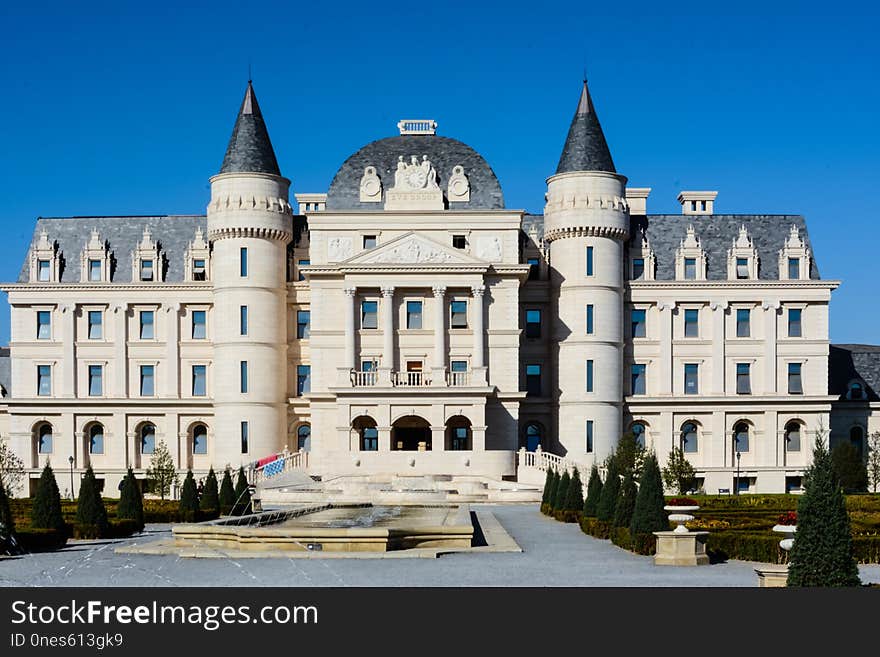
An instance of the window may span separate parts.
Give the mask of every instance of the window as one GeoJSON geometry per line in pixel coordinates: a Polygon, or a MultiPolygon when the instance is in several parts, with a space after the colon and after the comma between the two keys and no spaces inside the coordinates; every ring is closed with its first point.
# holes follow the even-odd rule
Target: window
{"type": "Polygon", "coordinates": [[[154,365],[140,365],[140,396],[145,397],[151,397],[155,394],[154,373],[154,365]]]}
{"type": "Polygon", "coordinates": [[[361,360],[361,372],[371,372],[375,370],[376,364],[374,361],[368,360],[361,360]]]}
{"type": "Polygon", "coordinates": [[[93,340],[100,340],[103,336],[102,325],[103,315],[102,311],[88,311],[87,319],[88,323],[88,339],[93,340]]]}
{"type": "Polygon", "coordinates": [[[50,311],[37,311],[37,339],[49,340],[51,337],[50,311]]]}
{"type": "Polygon", "coordinates": [[[300,451],[310,451],[310,444],[311,428],[309,424],[303,424],[298,427],[297,432],[297,446],[300,451]]]}
{"type": "Polygon", "coordinates": [[[588,304],[586,308],[586,334],[591,336],[594,332],[594,304],[588,304]]]}
{"type": "Polygon", "coordinates": [[[104,443],[103,426],[100,424],[93,424],[89,430],[89,454],[104,454],[104,443]]]}
{"type": "Polygon", "coordinates": [[[297,365],[297,396],[301,396],[310,392],[310,365],[297,365]]]}
{"type": "Polygon", "coordinates": [[[687,280],[696,280],[696,258],[684,258],[684,278],[687,280]]]}
{"type": "Polygon", "coordinates": [[[586,276],[593,276],[594,266],[594,247],[588,246],[586,249],[586,276]]]}
{"type": "Polygon", "coordinates": [[[202,310],[194,310],[192,314],[192,339],[206,339],[206,311],[202,310]]]}
{"type": "Polygon", "coordinates": [[[50,261],[48,260],[38,260],[38,281],[45,282],[50,281],[51,276],[50,261]]]}
{"type": "Polygon", "coordinates": [[[594,391],[594,360],[586,360],[586,392],[590,393],[594,391]]]}
{"type": "Polygon", "coordinates": [[[361,429],[361,451],[378,451],[378,429],[374,426],[366,426],[361,429]]]}
{"type": "Polygon", "coordinates": [[[154,339],[154,311],[139,311],[140,326],[139,335],[140,339],[154,339]]]}
{"type": "Polygon", "coordinates": [[[685,309],[684,318],[684,337],[698,337],[699,333],[699,311],[696,309],[685,309]]]}
{"type": "Polygon", "coordinates": [[[248,393],[248,361],[240,361],[240,393],[248,393]]]}
{"type": "Polygon", "coordinates": [[[800,258],[788,258],[788,279],[800,279],[800,258]]]}
{"type": "Polygon", "coordinates": [[[527,395],[536,396],[540,396],[542,392],[541,377],[541,365],[537,364],[526,365],[526,389],[527,395]]]}
{"type": "Polygon", "coordinates": [[[751,394],[750,383],[750,363],[736,363],[736,390],[737,394],[751,394]]]}
{"type": "Polygon", "coordinates": [[[801,320],[802,316],[802,309],[790,308],[788,311],[788,337],[802,337],[802,324],[801,320]]]}
{"type": "Polygon", "coordinates": [[[850,443],[857,448],[859,455],[863,454],[864,435],[864,431],[861,426],[853,426],[850,431],[850,443]]]}
{"type": "Polygon", "coordinates": [[[422,329],[422,301],[406,301],[406,329],[422,329]]]}
{"type": "Polygon", "coordinates": [[[377,329],[377,319],[378,301],[363,301],[361,304],[361,329],[377,329]]]}
{"type": "Polygon", "coordinates": [[[450,366],[451,372],[456,373],[462,373],[467,372],[467,361],[463,360],[452,360],[450,366]]]}
{"type": "Polygon", "coordinates": [[[733,447],[735,452],[749,452],[750,446],[749,442],[750,438],[749,425],[744,422],[738,422],[734,427],[734,443],[733,447]]]}
{"type": "Polygon", "coordinates": [[[531,309],[526,311],[526,338],[541,338],[541,311],[538,309],[531,309]]]}
{"type": "Polygon", "coordinates": [[[96,260],[90,259],[88,262],[88,280],[91,282],[98,282],[102,280],[102,263],[100,260],[96,260]]]}
{"type": "Polygon", "coordinates": [[[646,310],[642,309],[633,309],[631,312],[631,336],[634,338],[642,338],[646,337],[646,310]]]}
{"type": "Polygon", "coordinates": [[[363,249],[374,249],[377,245],[377,239],[376,235],[363,235],[363,249]]]}
{"type": "Polygon", "coordinates": [[[462,300],[458,301],[452,301],[450,305],[451,311],[450,328],[459,328],[463,329],[467,328],[467,302],[462,300]]]}
{"type": "Polygon", "coordinates": [[[310,311],[305,311],[299,310],[297,313],[297,339],[309,339],[310,335],[310,311]]]}
{"type": "Polygon", "coordinates": [[[37,392],[38,396],[51,396],[51,365],[37,365],[37,392]]]}
{"type": "Polygon", "coordinates": [[[532,423],[527,426],[525,434],[526,442],[525,446],[527,451],[534,452],[541,443],[541,437],[542,433],[539,425],[532,423]]]}
{"type": "Polygon", "coordinates": [[[643,448],[645,447],[646,443],[646,427],[644,423],[640,422],[634,422],[631,427],[631,432],[634,438],[635,438],[636,444],[643,448]]]}
{"type": "Polygon", "coordinates": [[[646,395],[646,364],[633,364],[631,368],[631,395],[646,395]]]}
{"type": "Polygon", "coordinates": [[[192,396],[206,396],[206,365],[194,365],[192,368],[192,396]]]}
{"type": "Polygon", "coordinates": [[[248,277],[248,249],[245,247],[240,247],[240,277],[248,277]]]}
{"type": "Polygon", "coordinates": [[[848,390],[847,397],[848,399],[857,400],[861,400],[865,398],[864,389],[863,385],[860,381],[855,381],[850,383],[848,390]]]}
{"type": "Polygon", "coordinates": [[[51,424],[42,424],[38,431],[37,448],[38,454],[50,454],[53,450],[53,437],[51,424]]]}
{"type": "Polygon", "coordinates": [[[698,377],[699,365],[692,363],[684,365],[684,394],[698,394],[698,377]]]}
{"type": "Polygon", "coordinates": [[[736,309],[736,337],[750,337],[750,317],[751,313],[750,309],[736,309]]]}
{"type": "Polygon", "coordinates": [[[310,265],[310,259],[299,259],[297,262],[298,276],[297,280],[301,281],[305,280],[305,274],[301,270],[302,268],[310,265]]]}
{"type": "Polygon", "coordinates": [[[593,438],[594,434],[594,424],[593,420],[586,420],[586,452],[591,454],[594,450],[593,438]]]}
{"type": "Polygon", "coordinates": [[[193,260],[192,270],[193,272],[193,281],[206,281],[206,272],[205,259],[197,258],[193,260]]]}
{"type": "Polygon", "coordinates": [[[736,279],[748,279],[749,275],[748,258],[742,258],[738,257],[736,260],[736,279]]]}
{"type": "Polygon", "coordinates": [[[140,453],[146,455],[153,454],[155,450],[155,426],[151,424],[146,424],[141,428],[140,437],[140,453]]]}
{"type": "Polygon", "coordinates": [[[645,262],[644,258],[634,258],[632,261],[632,280],[638,280],[643,278],[645,269],[645,262]]]}
{"type": "Polygon", "coordinates": [[[88,384],[89,396],[101,396],[103,393],[102,378],[103,380],[103,368],[99,365],[88,365],[88,384]]]}
{"type": "Polygon", "coordinates": [[[247,336],[249,331],[248,322],[248,306],[243,304],[240,308],[240,336],[247,336]]]}
{"type": "Polygon", "coordinates": [[[151,259],[142,259],[140,262],[140,281],[154,281],[154,261],[151,259]]]}
{"type": "Polygon", "coordinates": [[[207,427],[200,424],[193,427],[192,442],[192,453],[195,455],[203,455],[207,454],[207,427]]]}
{"type": "Polygon", "coordinates": [[[451,431],[451,443],[450,448],[454,451],[458,451],[467,450],[469,447],[469,430],[467,426],[454,426],[451,431]]]}
{"type": "Polygon", "coordinates": [[[241,421],[240,426],[240,434],[241,454],[247,454],[249,450],[249,425],[247,421],[241,421]]]}
{"type": "Polygon", "coordinates": [[[801,449],[801,424],[793,421],[786,424],[784,436],[785,436],[785,448],[787,452],[799,452],[801,449]]]}
{"type": "Polygon", "coordinates": [[[801,373],[802,367],[802,363],[788,363],[788,390],[789,394],[803,394],[802,379],[801,373]]]}
{"type": "Polygon", "coordinates": [[[459,249],[466,249],[466,235],[452,235],[452,247],[459,249]]]}
{"type": "Polygon", "coordinates": [[[698,449],[698,429],[696,424],[692,422],[687,422],[682,425],[680,434],[681,448],[684,453],[697,453],[698,449]]]}
{"type": "Polygon", "coordinates": [[[529,269],[528,280],[538,280],[540,277],[540,262],[539,258],[527,258],[527,264],[529,265],[529,269]]]}

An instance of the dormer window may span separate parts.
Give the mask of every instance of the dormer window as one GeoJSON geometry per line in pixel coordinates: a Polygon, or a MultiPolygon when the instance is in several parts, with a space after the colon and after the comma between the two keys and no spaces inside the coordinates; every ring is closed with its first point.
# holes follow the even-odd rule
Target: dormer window
{"type": "Polygon", "coordinates": [[[728,264],[728,279],[735,280],[758,279],[758,254],[744,224],[740,228],[738,235],[733,241],[727,254],[728,264]]]}
{"type": "Polygon", "coordinates": [[[102,262],[99,260],[90,259],[88,262],[88,280],[91,282],[100,282],[102,279],[102,262]]]}
{"type": "Polygon", "coordinates": [[[799,236],[799,228],[792,224],[789,236],[786,240],[783,247],[779,252],[779,279],[798,280],[810,278],[810,251],[806,247],[805,241],[799,236]]]}
{"type": "Polygon", "coordinates": [[[853,381],[849,384],[847,394],[847,398],[851,400],[864,400],[865,398],[864,385],[859,381],[853,381]]]}
{"type": "Polygon", "coordinates": [[[154,279],[154,260],[141,260],[140,269],[140,280],[145,282],[147,281],[152,282],[154,279]]]}
{"type": "Polygon", "coordinates": [[[38,260],[38,281],[43,282],[47,282],[51,280],[51,262],[48,260],[44,260],[40,259],[42,260],[38,260]]]}
{"type": "Polygon", "coordinates": [[[800,258],[788,258],[788,279],[796,279],[800,278],[800,258]]]}
{"type": "Polygon", "coordinates": [[[30,255],[30,280],[40,282],[57,282],[60,277],[60,258],[55,243],[49,240],[47,231],[42,229],[39,239],[32,245],[30,255]]]}
{"type": "Polygon", "coordinates": [[[632,280],[638,280],[642,278],[644,274],[645,265],[644,258],[634,258],[632,262],[632,280]]]}
{"type": "Polygon", "coordinates": [[[102,240],[98,231],[94,229],[81,254],[81,282],[110,282],[110,265],[111,257],[107,242],[102,240]]]}
{"type": "Polygon", "coordinates": [[[644,232],[642,232],[641,239],[636,239],[634,243],[630,245],[630,266],[631,264],[630,276],[631,280],[653,280],[655,268],[655,255],[644,232]]]}
{"type": "Polygon", "coordinates": [[[201,258],[193,259],[192,270],[192,276],[194,281],[206,281],[206,272],[205,259],[201,258]]]}
{"type": "Polygon", "coordinates": [[[700,239],[696,235],[694,225],[688,225],[686,237],[681,241],[676,253],[676,280],[706,280],[706,256],[702,248],[700,239]]]}
{"type": "Polygon", "coordinates": [[[684,278],[687,280],[696,280],[696,258],[684,258],[684,278]]]}
{"type": "Polygon", "coordinates": [[[198,282],[210,280],[210,274],[209,270],[210,260],[210,256],[209,245],[203,236],[201,228],[197,228],[195,234],[195,238],[188,246],[184,257],[185,267],[185,280],[198,282]]]}
{"type": "Polygon", "coordinates": [[[144,228],[142,239],[132,253],[133,271],[132,280],[143,282],[161,282],[162,278],[160,252],[159,245],[152,240],[150,228],[144,228]]]}
{"type": "Polygon", "coordinates": [[[737,279],[748,279],[749,275],[748,258],[736,258],[736,275],[737,279]]]}

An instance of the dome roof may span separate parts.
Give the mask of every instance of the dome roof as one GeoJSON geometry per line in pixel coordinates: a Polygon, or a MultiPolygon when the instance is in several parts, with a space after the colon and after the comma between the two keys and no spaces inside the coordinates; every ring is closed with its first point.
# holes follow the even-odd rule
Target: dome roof
{"type": "Polygon", "coordinates": [[[384,206],[379,203],[360,203],[360,183],[366,167],[373,166],[382,182],[384,204],[385,190],[394,185],[394,175],[400,155],[409,163],[411,156],[427,156],[438,175],[440,188],[445,191],[454,166],[462,166],[470,186],[470,201],[450,203],[450,209],[504,209],[502,190],[495,174],[484,158],[469,146],[455,139],[431,134],[407,134],[373,141],[356,152],[345,161],[337,172],[328,190],[326,205],[326,210],[381,210],[384,206]]]}

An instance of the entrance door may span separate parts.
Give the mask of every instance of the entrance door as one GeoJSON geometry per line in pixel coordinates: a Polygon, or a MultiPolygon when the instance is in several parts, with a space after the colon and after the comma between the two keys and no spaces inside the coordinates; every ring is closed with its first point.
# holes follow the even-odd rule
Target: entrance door
{"type": "Polygon", "coordinates": [[[431,450],[431,432],[429,423],[425,420],[419,417],[413,416],[407,416],[396,421],[392,428],[392,449],[396,451],[408,451],[431,450]]]}

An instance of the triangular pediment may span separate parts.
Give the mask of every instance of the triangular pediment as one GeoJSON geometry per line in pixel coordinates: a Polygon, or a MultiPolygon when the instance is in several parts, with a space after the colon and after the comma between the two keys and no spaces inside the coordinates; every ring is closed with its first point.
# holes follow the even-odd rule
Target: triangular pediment
{"type": "Polygon", "coordinates": [[[486,265],[486,262],[472,257],[462,251],[446,245],[441,244],[422,235],[410,231],[388,242],[368,251],[360,253],[344,261],[339,265],[380,265],[389,264],[412,265],[486,265]]]}

